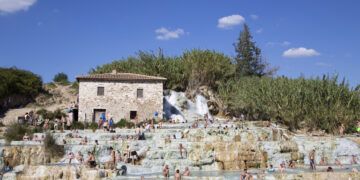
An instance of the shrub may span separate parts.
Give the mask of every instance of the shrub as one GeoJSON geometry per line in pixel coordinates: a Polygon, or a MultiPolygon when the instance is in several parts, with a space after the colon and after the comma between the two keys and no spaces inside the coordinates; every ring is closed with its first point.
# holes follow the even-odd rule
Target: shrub
{"type": "Polygon", "coordinates": [[[69,84],[68,77],[65,73],[61,72],[57,74],[56,74],[53,79],[54,82],[64,85],[68,85],[69,84]]]}
{"type": "Polygon", "coordinates": [[[86,127],[92,129],[93,131],[97,129],[98,128],[98,124],[94,122],[91,123],[86,127]]]}
{"type": "Polygon", "coordinates": [[[54,119],[54,114],[50,111],[47,110],[43,108],[39,110],[35,113],[42,116],[44,120],[45,119],[50,119],[50,120],[54,119]]]}
{"type": "Polygon", "coordinates": [[[50,132],[46,133],[46,136],[44,140],[44,144],[45,152],[48,156],[53,157],[60,157],[64,156],[65,152],[64,151],[64,147],[60,145],[56,144],[56,142],[54,138],[50,132]]]}
{"type": "Polygon", "coordinates": [[[31,128],[31,132],[34,133],[42,133],[43,131],[43,130],[42,126],[38,126],[31,128]]]}
{"type": "Polygon", "coordinates": [[[75,83],[74,81],[70,87],[76,95],[77,94],[78,94],[79,87],[79,83],[75,81],[75,83]]]}
{"type": "Polygon", "coordinates": [[[124,119],[122,119],[116,123],[115,126],[119,128],[123,128],[126,127],[127,121],[124,119]]]}
{"type": "Polygon", "coordinates": [[[5,139],[9,144],[12,141],[18,141],[23,139],[23,135],[24,136],[26,132],[27,133],[29,137],[32,134],[30,129],[27,127],[26,126],[15,123],[16,124],[9,125],[4,134],[5,139]]]}
{"type": "Polygon", "coordinates": [[[51,89],[53,89],[57,87],[55,83],[51,82],[47,84],[47,87],[51,89]]]}
{"type": "Polygon", "coordinates": [[[85,127],[84,123],[78,121],[74,121],[76,122],[73,122],[72,127],[74,129],[84,129],[85,127]]]}
{"type": "Polygon", "coordinates": [[[61,119],[63,117],[67,117],[67,114],[60,109],[59,108],[57,109],[53,112],[54,118],[61,119]]]}
{"type": "Polygon", "coordinates": [[[132,122],[126,120],[126,119],[122,119],[116,123],[115,126],[119,128],[126,128],[124,127],[128,128],[131,128],[135,126],[136,125],[132,122]]]}

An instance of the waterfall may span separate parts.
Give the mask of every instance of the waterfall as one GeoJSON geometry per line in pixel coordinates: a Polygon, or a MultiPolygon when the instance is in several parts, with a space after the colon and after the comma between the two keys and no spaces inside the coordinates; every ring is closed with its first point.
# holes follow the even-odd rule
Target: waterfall
{"type": "Polygon", "coordinates": [[[170,91],[170,95],[164,97],[164,106],[165,118],[175,120],[179,122],[184,122],[187,120],[188,122],[192,122],[198,118],[203,118],[205,114],[208,114],[209,118],[212,118],[211,114],[209,113],[209,109],[207,105],[207,101],[205,97],[201,95],[196,95],[195,100],[195,102],[194,102],[187,98],[184,92],[180,92],[170,91]]]}

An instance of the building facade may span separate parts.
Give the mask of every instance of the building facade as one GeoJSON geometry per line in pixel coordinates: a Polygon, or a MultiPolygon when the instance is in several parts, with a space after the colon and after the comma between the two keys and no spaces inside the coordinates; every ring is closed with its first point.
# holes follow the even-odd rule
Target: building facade
{"type": "Polygon", "coordinates": [[[114,72],[106,74],[95,74],[76,77],[79,84],[78,107],[78,120],[84,122],[97,122],[101,115],[105,114],[107,118],[112,117],[115,122],[119,121],[123,119],[129,120],[137,118],[139,121],[152,118],[156,115],[162,119],[163,113],[163,84],[166,79],[161,77],[150,76],[128,73],[119,73],[114,72]]]}

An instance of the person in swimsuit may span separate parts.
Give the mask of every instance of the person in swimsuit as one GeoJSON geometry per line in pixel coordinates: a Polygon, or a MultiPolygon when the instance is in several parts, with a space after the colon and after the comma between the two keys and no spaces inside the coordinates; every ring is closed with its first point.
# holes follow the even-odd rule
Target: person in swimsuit
{"type": "Polygon", "coordinates": [[[187,151],[185,147],[184,148],[181,142],[179,145],[179,150],[181,158],[182,160],[183,156],[183,151],[185,154],[186,157],[187,155],[187,151]]]}
{"type": "Polygon", "coordinates": [[[83,160],[83,156],[81,152],[79,151],[77,154],[76,158],[80,163],[81,164],[82,164],[84,159],[83,160]]]}
{"type": "Polygon", "coordinates": [[[179,169],[177,169],[174,175],[175,179],[176,180],[181,180],[181,175],[179,169]]]}
{"type": "Polygon", "coordinates": [[[190,171],[188,167],[185,167],[185,171],[183,172],[183,176],[190,176],[190,171]]]}
{"type": "Polygon", "coordinates": [[[163,176],[166,178],[168,178],[170,174],[169,173],[169,169],[168,165],[164,165],[166,166],[163,168],[163,176]]]}
{"type": "Polygon", "coordinates": [[[89,167],[92,168],[96,167],[96,163],[95,158],[93,154],[94,153],[88,152],[88,157],[87,162],[89,167]]]}
{"type": "Polygon", "coordinates": [[[316,170],[315,161],[315,149],[313,149],[309,154],[310,165],[310,169],[312,170],[316,170]]]}

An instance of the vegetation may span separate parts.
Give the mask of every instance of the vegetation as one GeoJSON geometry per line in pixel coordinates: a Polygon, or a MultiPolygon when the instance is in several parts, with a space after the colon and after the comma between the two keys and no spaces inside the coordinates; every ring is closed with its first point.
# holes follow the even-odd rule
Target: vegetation
{"type": "MultiPolygon", "coordinates": [[[[32,100],[41,92],[42,88],[42,82],[41,78],[37,75],[29,71],[22,70],[15,68],[0,68],[0,114],[13,106],[23,105],[25,104],[10,104],[2,103],[8,101],[6,98],[16,97],[20,97],[23,103],[27,103],[32,100]]],[[[12,101],[15,102],[17,101],[12,101]]]]}
{"type": "Polygon", "coordinates": [[[132,128],[136,125],[132,122],[126,120],[126,119],[122,119],[116,123],[115,126],[119,128],[126,128],[124,127],[128,128],[132,128]]]}
{"type": "Polygon", "coordinates": [[[29,137],[32,133],[30,129],[26,126],[15,123],[7,127],[6,131],[5,131],[4,135],[6,142],[10,143],[12,141],[19,141],[23,139],[24,134],[27,133],[29,137]]]}
{"type": "Polygon", "coordinates": [[[70,87],[73,91],[74,94],[78,94],[79,87],[79,83],[76,81],[72,83],[70,87]]]}
{"type": "Polygon", "coordinates": [[[70,84],[69,79],[68,81],[68,77],[65,73],[61,72],[57,74],[56,74],[53,79],[54,82],[64,85],[66,85],[70,84]]]}
{"type": "Polygon", "coordinates": [[[84,129],[85,128],[85,124],[81,122],[77,121],[74,121],[72,124],[72,128],[75,129],[84,129]]]}
{"type": "MultiPolygon", "coordinates": [[[[310,130],[324,130],[329,133],[334,133],[342,122],[349,132],[354,125],[356,120],[360,118],[360,96],[359,92],[360,86],[352,90],[345,81],[339,82],[337,77],[324,76],[323,78],[308,79],[302,78],[292,79],[284,77],[274,77],[270,76],[277,70],[270,68],[261,55],[261,49],[257,47],[246,23],[235,46],[236,57],[233,59],[219,52],[208,50],[201,50],[197,49],[186,51],[180,56],[166,57],[161,50],[157,54],[140,51],[136,57],[131,57],[100,66],[94,69],[89,73],[108,73],[115,69],[119,72],[127,72],[166,77],[168,79],[165,84],[165,89],[182,90],[194,90],[203,85],[210,87],[221,99],[226,111],[231,115],[238,116],[243,113],[250,120],[272,120],[287,125],[291,131],[302,128],[306,128],[310,130]]],[[[118,127],[126,127],[127,121],[123,119],[115,125],[118,127]]]]}
{"type": "Polygon", "coordinates": [[[245,25],[244,23],[243,30],[240,34],[237,44],[235,44],[235,50],[237,54],[235,58],[236,64],[236,75],[237,77],[248,76],[259,76],[259,77],[267,75],[271,75],[277,70],[273,69],[268,69],[268,65],[264,60],[261,54],[261,49],[257,47],[255,43],[252,39],[252,36],[246,23],[245,25]]]}
{"type": "Polygon", "coordinates": [[[54,120],[55,118],[60,119],[63,117],[67,117],[67,114],[60,109],[56,109],[55,111],[49,111],[43,108],[39,110],[36,113],[36,114],[41,115],[43,119],[45,119],[54,120]]]}
{"type": "Polygon", "coordinates": [[[88,128],[92,129],[94,131],[98,128],[98,124],[94,122],[89,123],[91,124],[85,124],[85,127],[88,128]]]}
{"type": "Polygon", "coordinates": [[[171,57],[165,56],[161,49],[157,54],[140,51],[136,57],[131,57],[112,62],[112,63],[97,67],[89,72],[92,73],[109,73],[115,69],[119,72],[125,72],[142,74],[166,77],[165,88],[177,90],[185,90],[188,88],[196,88],[197,86],[206,85],[215,89],[219,83],[219,81],[224,80],[233,75],[234,68],[231,62],[231,58],[221,53],[209,50],[203,50],[193,49],[195,50],[186,51],[181,57],[171,57]]]}
{"type": "Polygon", "coordinates": [[[227,109],[234,115],[245,114],[247,118],[253,120],[268,119],[282,123],[288,126],[290,130],[293,130],[306,127],[311,130],[324,130],[329,133],[337,132],[337,129],[342,122],[349,131],[353,130],[356,120],[360,118],[360,91],[350,89],[348,84],[343,81],[340,84],[337,77],[323,76],[322,78],[310,79],[301,78],[291,79],[284,77],[274,78],[260,77],[246,77],[242,78],[238,81],[233,81],[225,83],[219,89],[219,93],[221,97],[227,105],[227,109]]]}
{"type": "Polygon", "coordinates": [[[46,136],[44,140],[44,145],[45,151],[47,155],[47,156],[52,157],[63,157],[65,153],[64,148],[63,146],[56,144],[56,142],[54,138],[50,132],[46,133],[46,136]]]}

